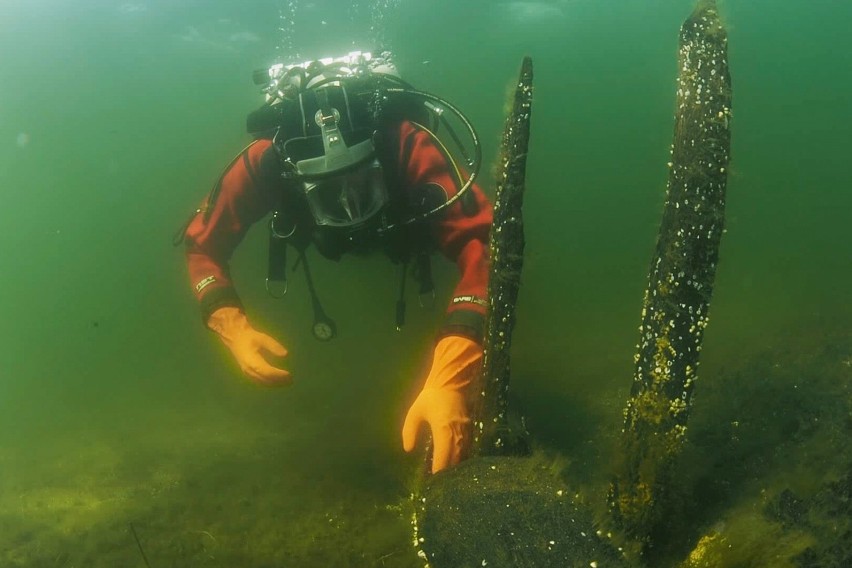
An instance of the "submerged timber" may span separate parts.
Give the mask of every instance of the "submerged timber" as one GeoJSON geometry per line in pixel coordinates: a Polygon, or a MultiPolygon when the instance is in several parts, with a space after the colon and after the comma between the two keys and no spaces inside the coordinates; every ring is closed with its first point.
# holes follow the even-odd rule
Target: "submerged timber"
{"type": "Polygon", "coordinates": [[[527,57],[523,60],[514,96],[512,110],[506,121],[502,142],[502,169],[497,181],[492,228],[489,243],[490,267],[487,314],[482,371],[483,386],[476,416],[476,451],[484,455],[503,455],[517,453],[519,441],[510,431],[508,423],[508,393],[510,378],[510,348],[515,319],[515,307],[519,291],[525,241],[522,211],[525,183],[525,174],[530,132],[533,71],[531,58],[527,57]]]}
{"type": "Polygon", "coordinates": [[[731,87],[727,59],[727,35],[718,17],[715,0],[701,0],[680,31],[676,117],[665,206],[644,300],[632,387],[626,409],[618,469],[610,489],[609,503],[616,525],[627,537],[645,548],[660,523],[672,468],[683,447],[716,269],[723,227],[730,143],[731,87]]]}
{"type": "Polygon", "coordinates": [[[480,407],[476,415],[477,455],[457,466],[428,479],[415,501],[414,540],[419,555],[430,568],[488,566],[531,568],[574,566],[603,566],[617,568],[625,566],[621,553],[609,541],[609,536],[597,530],[592,513],[559,478],[552,460],[538,453],[528,454],[522,431],[513,431],[508,422],[509,354],[523,258],[524,241],[522,211],[525,170],[529,139],[532,86],[532,61],[525,57],[515,92],[512,111],[507,120],[503,138],[501,172],[498,176],[490,245],[491,272],[480,407]]]}

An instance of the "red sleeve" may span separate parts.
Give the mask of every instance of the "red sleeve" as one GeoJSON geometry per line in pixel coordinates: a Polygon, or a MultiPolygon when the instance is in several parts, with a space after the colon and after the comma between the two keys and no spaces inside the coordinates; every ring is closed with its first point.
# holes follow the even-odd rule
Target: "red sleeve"
{"type": "Polygon", "coordinates": [[[274,156],[270,140],[258,140],[241,152],[228,167],[187,228],[185,235],[187,264],[192,289],[201,306],[202,318],[205,323],[212,312],[223,306],[242,306],[229,274],[229,263],[231,256],[251,225],[265,216],[276,205],[271,185],[268,181],[269,163],[274,156]]]}
{"type": "MultiPolygon", "coordinates": [[[[489,268],[488,261],[488,242],[493,213],[491,205],[480,188],[475,184],[465,194],[434,221],[432,228],[435,240],[445,256],[458,265],[460,277],[447,310],[447,323],[442,333],[466,335],[481,341],[486,304],[489,268]]],[[[449,199],[458,193],[460,187],[454,168],[440,146],[434,142],[430,133],[410,123],[403,123],[400,129],[401,159],[408,162],[400,165],[406,173],[406,185],[413,191],[428,184],[438,184],[449,199]]],[[[467,179],[467,173],[461,172],[462,181],[467,179]]]]}

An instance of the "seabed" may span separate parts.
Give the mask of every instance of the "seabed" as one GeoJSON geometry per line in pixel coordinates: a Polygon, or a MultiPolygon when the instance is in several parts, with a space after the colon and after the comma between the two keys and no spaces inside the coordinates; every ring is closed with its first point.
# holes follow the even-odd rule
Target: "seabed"
{"type": "MultiPolygon", "coordinates": [[[[422,567],[426,563],[416,555],[423,543],[413,541],[411,519],[416,507],[399,481],[399,493],[352,486],[340,471],[330,471],[324,479],[300,477],[284,447],[291,446],[293,434],[279,436],[246,431],[214,436],[199,430],[165,440],[152,439],[146,452],[97,441],[76,447],[69,444],[56,456],[3,454],[0,464],[0,566],[7,568],[145,567],[129,527],[133,523],[152,568],[177,567],[422,567]],[[15,477],[15,471],[33,471],[27,478],[15,477]],[[42,464],[29,469],[26,458],[42,464]]],[[[838,568],[852,565],[852,371],[852,331],[841,328],[802,330],[747,358],[724,365],[717,374],[704,374],[664,518],[668,521],[655,531],[655,546],[641,563],[647,566],[682,568],[714,567],[838,568]]],[[[569,507],[579,497],[583,509],[592,508],[596,529],[617,546],[618,535],[609,536],[601,493],[609,476],[597,485],[575,482],[557,462],[542,457],[527,464],[550,468],[537,474],[551,481],[555,498],[569,507]]],[[[547,540],[535,544],[561,551],[570,536],[551,533],[547,540]]],[[[487,499],[476,506],[483,516],[489,516],[487,499]]],[[[505,505],[494,499],[494,511],[505,505]]]]}

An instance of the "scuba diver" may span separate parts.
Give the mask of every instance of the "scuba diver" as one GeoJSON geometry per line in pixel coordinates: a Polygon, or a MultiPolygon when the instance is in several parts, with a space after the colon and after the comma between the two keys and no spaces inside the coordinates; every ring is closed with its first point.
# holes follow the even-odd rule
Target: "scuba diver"
{"type": "Polygon", "coordinates": [[[493,208],[474,181],[482,158],[476,133],[464,115],[446,100],[414,89],[400,78],[388,53],[351,52],[344,57],[271,67],[255,73],[255,82],[265,85],[265,104],[248,116],[247,129],[255,139],[235,157],[175,240],[185,241],[188,270],[205,326],[218,334],[250,381],[264,385],[290,385],[291,373],[271,363],[267,357],[285,358],[288,350],[272,337],[256,329],[249,320],[229,275],[229,260],[250,226],[272,213],[269,223],[269,260],[267,290],[274,295],[286,294],[286,252],[291,248],[306,278],[314,313],[313,335],[327,341],[336,335],[336,325],[323,310],[312,281],[305,251],[311,245],[325,258],[381,251],[402,268],[396,328],[404,322],[406,272],[412,271],[423,295],[432,293],[429,254],[436,249],[458,266],[460,275],[436,339],[431,369],[408,412],[401,432],[405,451],[414,450],[420,429],[427,424],[432,434],[432,472],[436,472],[465,458],[471,435],[471,408],[481,361],[488,272],[488,241],[493,208]],[[472,160],[444,113],[452,113],[465,127],[476,151],[472,160]],[[467,163],[462,168],[436,133],[442,125],[467,163]]]}

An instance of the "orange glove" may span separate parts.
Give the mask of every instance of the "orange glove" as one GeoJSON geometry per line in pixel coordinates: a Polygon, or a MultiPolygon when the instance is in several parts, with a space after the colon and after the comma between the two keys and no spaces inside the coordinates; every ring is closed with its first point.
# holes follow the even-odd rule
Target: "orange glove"
{"type": "Polygon", "coordinates": [[[435,348],[432,366],[422,390],[407,413],[402,432],[403,445],[406,452],[410,452],[415,448],[417,435],[424,422],[430,426],[433,441],[432,472],[437,472],[464,459],[469,449],[471,430],[470,408],[473,383],[478,376],[483,353],[481,346],[469,339],[459,336],[447,336],[440,340],[435,348]]]}
{"type": "Polygon", "coordinates": [[[244,374],[254,382],[270,386],[287,385],[291,383],[291,377],[289,372],[275,367],[269,364],[261,352],[265,351],[276,357],[283,357],[287,356],[287,350],[275,339],[254,329],[248,321],[244,313],[235,307],[222,307],[212,313],[207,323],[209,328],[219,334],[223,342],[230,350],[236,359],[244,374]]]}

